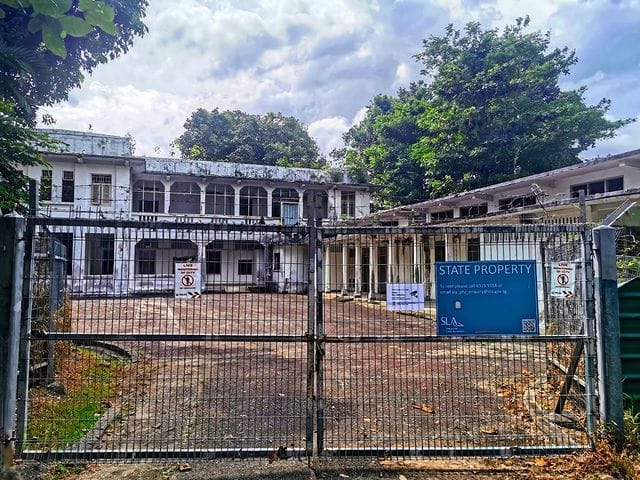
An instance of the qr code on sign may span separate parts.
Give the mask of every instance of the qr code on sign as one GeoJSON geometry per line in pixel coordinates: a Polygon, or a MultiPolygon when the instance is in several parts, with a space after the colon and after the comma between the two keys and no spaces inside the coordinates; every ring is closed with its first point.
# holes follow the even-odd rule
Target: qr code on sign
{"type": "Polygon", "coordinates": [[[535,319],[522,319],[522,332],[525,333],[535,333],[536,331],[536,323],[535,319]]]}

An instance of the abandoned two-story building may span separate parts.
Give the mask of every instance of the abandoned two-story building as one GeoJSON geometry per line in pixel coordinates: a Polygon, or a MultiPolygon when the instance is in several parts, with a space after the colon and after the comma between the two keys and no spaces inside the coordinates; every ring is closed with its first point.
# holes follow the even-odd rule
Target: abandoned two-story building
{"type": "Polygon", "coordinates": [[[67,248],[69,260],[67,266],[68,284],[74,294],[105,294],[124,295],[173,290],[175,261],[191,261],[201,264],[203,290],[242,291],[266,287],[280,291],[302,291],[308,282],[306,245],[283,241],[283,236],[259,230],[260,225],[304,225],[314,213],[326,222],[363,216],[369,213],[369,186],[354,183],[343,172],[312,169],[133,156],[128,138],[92,133],[48,129],[49,135],[62,142],[59,151],[45,153],[48,166],[26,166],[26,174],[40,182],[39,214],[56,218],[103,219],[105,225],[57,226],[55,235],[67,248]],[[158,223],[235,224],[256,225],[255,231],[225,232],[221,229],[207,233],[206,229],[177,228],[157,228],[158,223]],[[123,228],[110,221],[140,221],[137,228],[123,228]]]}
{"type": "Polygon", "coordinates": [[[522,259],[537,261],[539,272],[542,267],[540,238],[525,233],[509,234],[486,233],[451,229],[447,234],[447,227],[470,227],[488,225],[529,225],[590,223],[595,225],[605,223],[620,228],[620,240],[640,241],[640,149],[620,154],[591,160],[574,165],[461,193],[377,212],[355,219],[349,219],[345,224],[358,227],[375,226],[434,226],[431,233],[418,235],[388,234],[339,235],[325,243],[325,290],[348,296],[385,299],[386,283],[422,283],[427,300],[435,297],[435,262],[446,261],[522,259]]]}

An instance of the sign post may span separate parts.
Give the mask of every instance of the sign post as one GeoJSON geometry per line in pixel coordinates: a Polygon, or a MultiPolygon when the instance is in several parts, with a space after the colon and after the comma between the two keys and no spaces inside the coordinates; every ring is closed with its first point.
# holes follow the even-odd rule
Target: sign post
{"type": "Polygon", "coordinates": [[[436,310],[438,335],[445,336],[468,335],[534,335],[538,333],[538,312],[536,270],[536,262],[528,260],[513,260],[509,261],[456,261],[436,263],[436,310]]]}
{"type": "Polygon", "coordinates": [[[199,263],[185,262],[176,262],[175,265],[174,288],[174,297],[182,299],[193,299],[201,297],[201,267],[199,263]]]}

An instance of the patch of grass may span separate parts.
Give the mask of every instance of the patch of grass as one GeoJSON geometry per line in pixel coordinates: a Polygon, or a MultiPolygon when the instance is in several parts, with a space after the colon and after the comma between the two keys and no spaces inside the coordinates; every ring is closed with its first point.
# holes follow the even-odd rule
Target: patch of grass
{"type": "Polygon", "coordinates": [[[74,348],[69,355],[59,363],[58,378],[65,386],[67,391],[65,395],[57,396],[40,387],[30,390],[31,397],[27,435],[28,441],[40,448],[57,449],[66,447],[81,439],[95,424],[111,403],[111,399],[117,396],[119,380],[122,376],[125,362],[104,357],[84,348],[74,348]]]}

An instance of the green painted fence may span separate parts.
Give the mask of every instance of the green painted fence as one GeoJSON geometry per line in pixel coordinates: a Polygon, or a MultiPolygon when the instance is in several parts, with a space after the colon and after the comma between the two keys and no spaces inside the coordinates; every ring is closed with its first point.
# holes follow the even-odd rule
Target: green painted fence
{"type": "Polygon", "coordinates": [[[623,389],[624,395],[634,398],[636,402],[640,401],[640,278],[635,278],[618,286],[620,329],[621,355],[622,365],[623,389]]]}

